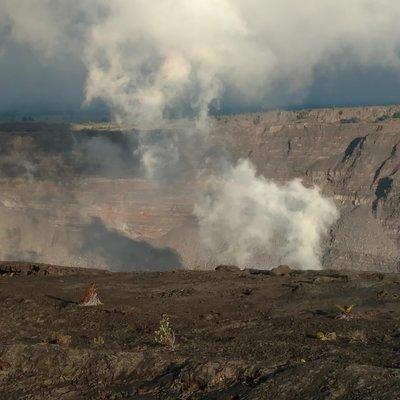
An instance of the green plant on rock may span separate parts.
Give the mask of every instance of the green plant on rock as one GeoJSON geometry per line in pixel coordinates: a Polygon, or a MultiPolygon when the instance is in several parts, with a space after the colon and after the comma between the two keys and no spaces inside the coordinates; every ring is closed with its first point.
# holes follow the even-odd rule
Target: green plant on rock
{"type": "Polygon", "coordinates": [[[364,331],[362,330],[354,330],[350,331],[347,337],[352,342],[363,342],[363,343],[367,342],[367,337],[364,331]]]}
{"type": "Polygon", "coordinates": [[[353,304],[349,305],[345,305],[341,306],[339,305],[335,305],[335,308],[343,315],[347,315],[351,314],[353,310],[356,306],[356,304],[353,304]]]}
{"type": "Polygon", "coordinates": [[[160,345],[163,346],[168,347],[173,350],[175,347],[176,338],[173,330],[170,325],[170,318],[167,314],[163,314],[162,318],[161,319],[159,329],[155,331],[155,342],[160,345]]]}
{"type": "Polygon", "coordinates": [[[104,345],[105,341],[104,337],[102,336],[97,336],[92,339],[92,343],[97,346],[104,345]]]}
{"type": "Polygon", "coordinates": [[[337,336],[335,332],[328,333],[321,331],[320,331],[315,334],[315,338],[322,341],[333,341],[337,339],[337,336]]]}

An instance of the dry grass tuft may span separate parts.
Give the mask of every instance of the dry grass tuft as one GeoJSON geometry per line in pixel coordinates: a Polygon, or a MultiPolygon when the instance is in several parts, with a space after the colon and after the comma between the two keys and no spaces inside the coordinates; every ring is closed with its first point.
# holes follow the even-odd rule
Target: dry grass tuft
{"type": "Polygon", "coordinates": [[[322,341],[333,341],[337,339],[337,336],[335,332],[328,333],[320,331],[315,334],[315,338],[322,341]]]}
{"type": "Polygon", "coordinates": [[[352,304],[350,305],[345,305],[341,306],[339,305],[335,305],[335,308],[343,315],[349,315],[353,310],[356,306],[356,304],[352,304]]]}
{"type": "Polygon", "coordinates": [[[364,331],[362,330],[351,330],[347,336],[347,337],[350,341],[351,342],[363,342],[363,343],[367,342],[367,337],[364,331]]]}
{"type": "Polygon", "coordinates": [[[97,346],[104,345],[105,341],[104,337],[102,336],[96,336],[98,337],[94,337],[92,343],[93,341],[93,344],[97,346]]]}
{"type": "Polygon", "coordinates": [[[155,331],[155,342],[160,345],[163,346],[168,347],[173,350],[175,347],[176,338],[173,330],[170,325],[170,318],[168,315],[164,314],[161,319],[159,329],[155,331]]]}

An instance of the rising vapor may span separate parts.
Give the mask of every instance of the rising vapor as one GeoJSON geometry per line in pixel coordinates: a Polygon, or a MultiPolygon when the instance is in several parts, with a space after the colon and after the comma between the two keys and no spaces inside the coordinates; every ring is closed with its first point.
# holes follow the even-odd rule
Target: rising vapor
{"type": "Polygon", "coordinates": [[[389,0],[374,1],[362,0],[344,1],[312,0],[305,2],[266,0],[156,0],[91,0],[87,1],[37,0],[3,0],[0,6],[1,31],[8,32],[8,40],[30,45],[46,57],[56,57],[61,51],[79,55],[87,70],[86,104],[100,98],[107,102],[117,122],[132,124],[142,131],[139,153],[147,176],[166,179],[165,172],[169,175],[179,174],[190,169],[207,171],[205,192],[199,195],[196,213],[206,249],[218,253],[219,262],[253,263],[260,248],[300,267],[316,268],[320,266],[320,241],[338,216],[333,202],[323,198],[316,188],[307,189],[298,181],[279,186],[258,176],[248,161],[232,162],[220,152],[213,153],[207,136],[211,122],[207,117],[211,106],[215,107],[228,96],[234,95],[241,98],[243,103],[256,101],[261,104],[274,94],[274,89],[283,83],[289,93],[299,97],[312,84],[315,67],[328,64],[333,68],[348,64],[367,66],[379,64],[399,69],[400,29],[400,4],[389,0]],[[174,126],[171,132],[169,116],[190,116],[195,118],[174,126]],[[164,133],[160,141],[150,140],[146,131],[159,129],[164,133]],[[222,250],[212,247],[222,236],[225,243],[222,250]]]}
{"type": "Polygon", "coordinates": [[[316,188],[305,188],[299,180],[295,180],[285,185],[278,185],[258,175],[249,161],[241,160],[238,164],[229,168],[220,176],[213,176],[208,183],[208,191],[204,192],[196,206],[195,213],[199,219],[200,235],[208,251],[215,255],[217,262],[251,266],[265,266],[265,260],[291,264],[299,268],[320,269],[320,239],[338,217],[338,213],[333,202],[323,198],[316,188]]]}

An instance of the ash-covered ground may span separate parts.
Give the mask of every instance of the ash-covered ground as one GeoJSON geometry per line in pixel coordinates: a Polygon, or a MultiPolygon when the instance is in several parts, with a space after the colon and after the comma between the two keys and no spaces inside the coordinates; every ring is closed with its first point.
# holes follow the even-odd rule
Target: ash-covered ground
{"type": "Polygon", "coordinates": [[[396,399],[400,397],[400,328],[400,275],[369,272],[297,271],[282,268],[271,272],[227,267],[214,271],[179,271],[144,273],[116,273],[16,263],[1,263],[0,268],[0,398],[10,400],[149,399],[252,399],[307,400],[315,399],[356,400],[396,399]],[[170,328],[175,334],[175,348],[155,342],[163,314],[169,315],[170,328]],[[79,305],[86,289],[91,282],[96,284],[98,296],[104,305],[90,307],[79,305]]]}

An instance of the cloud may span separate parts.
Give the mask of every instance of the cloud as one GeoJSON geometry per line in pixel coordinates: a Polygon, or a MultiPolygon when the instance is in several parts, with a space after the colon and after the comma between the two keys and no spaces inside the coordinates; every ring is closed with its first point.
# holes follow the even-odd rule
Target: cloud
{"type": "Polygon", "coordinates": [[[322,65],[342,67],[348,65],[369,66],[380,65],[399,70],[400,27],[398,23],[400,4],[389,0],[359,0],[349,1],[310,0],[306,2],[294,2],[290,0],[222,0],[217,2],[210,0],[159,0],[155,1],[133,0],[89,0],[85,1],[37,0],[3,0],[0,6],[0,32],[10,40],[30,45],[48,58],[66,52],[80,56],[87,70],[86,98],[88,102],[98,97],[106,100],[120,118],[131,118],[146,124],[160,120],[170,108],[180,109],[183,103],[196,112],[205,115],[209,104],[231,93],[241,95],[243,103],[249,102],[268,103],[275,94],[277,85],[293,95],[300,95],[313,83],[315,71],[322,65]]]}
{"type": "Polygon", "coordinates": [[[351,3],[341,0],[334,2],[317,0],[304,2],[283,1],[235,0],[210,1],[160,0],[156,2],[115,0],[103,19],[92,27],[86,46],[85,61],[88,70],[87,101],[100,97],[106,99],[119,116],[132,118],[144,124],[160,120],[166,111],[185,103],[197,114],[205,116],[211,102],[222,99],[229,90],[242,97],[244,102],[265,102],[278,84],[285,86],[288,92],[296,95],[312,84],[316,67],[328,63],[338,66],[354,63],[361,66],[380,65],[399,68],[400,29],[397,22],[400,15],[400,5],[390,1],[372,2],[368,0],[357,0],[351,3]]]}

